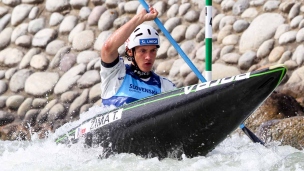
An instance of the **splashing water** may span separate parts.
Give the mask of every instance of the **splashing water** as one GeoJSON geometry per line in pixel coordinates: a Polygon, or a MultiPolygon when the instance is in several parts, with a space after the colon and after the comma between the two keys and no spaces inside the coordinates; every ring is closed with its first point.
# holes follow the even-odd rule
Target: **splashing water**
{"type": "Polygon", "coordinates": [[[53,140],[69,129],[78,125],[83,121],[96,115],[96,114],[114,108],[102,109],[92,107],[89,111],[82,114],[79,121],[67,124],[57,130],[54,134],[50,134],[48,139],[38,139],[38,136],[34,134],[31,141],[0,141],[0,171],[38,171],[42,170],[63,171],[71,170],[80,171],[84,170],[113,171],[159,171],[163,170],[168,171],[197,171],[201,170],[216,171],[220,170],[231,171],[242,171],[246,170],[267,171],[275,171],[279,170],[286,171],[304,171],[304,155],[303,151],[294,148],[290,146],[281,146],[277,143],[270,144],[266,147],[259,144],[252,143],[249,138],[244,135],[233,134],[224,141],[206,156],[191,158],[184,157],[180,160],[169,158],[159,160],[156,158],[150,158],[146,159],[136,155],[124,153],[112,156],[106,159],[99,159],[98,157],[103,148],[84,148],[81,143],[74,144],[68,147],[62,144],[56,144],[53,140]]]}

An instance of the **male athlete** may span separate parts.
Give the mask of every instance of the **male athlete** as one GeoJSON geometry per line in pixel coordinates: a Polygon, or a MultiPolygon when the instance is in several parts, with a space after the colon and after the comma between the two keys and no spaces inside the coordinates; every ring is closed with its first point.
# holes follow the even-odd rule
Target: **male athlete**
{"type": "Polygon", "coordinates": [[[107,40],[101,48],[101,69],[100,73],[101,79],[101,86],[102,92],[101,96],[103,105],[113,105],[117,107],[137,100],[171,90],[176,89],[175,85],[170,81],[165,78],[158,75],[152,71],[153,66],[157,53],[157,51],[160,45],[160,40],[157,32],[153,27],[141,23],[152,20],[156,18],[158,14],[157,10],[150,6],[149,9],[150,13],[143,9],[130,20],[114,32],[107,40]],[[126,47],[125,56],[131,61],[131,65],[124,64],[123,58],[119,56],[118,49],[124,42],[126,47]]]}

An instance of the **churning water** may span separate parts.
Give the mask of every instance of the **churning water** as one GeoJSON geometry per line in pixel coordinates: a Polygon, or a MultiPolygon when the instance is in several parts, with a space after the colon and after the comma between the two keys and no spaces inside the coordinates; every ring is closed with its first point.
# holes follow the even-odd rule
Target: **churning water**
{"type": "MultiPolygon", "coordinates": [[[[131,154],[121,154],[112,156],[106,159],[98,159],[99,152],[103,149],[95,148],[83,148],[83,144],[74,144],[69,147],[62,144],[57,144],[53,141],[64,129],[59,129],[59,133],[52,134],[46,139],[40,140],[34,134],[31,141],[0,141],[0,171],[67,171],[72,170],[81,171],[85,170],[96,171],[183,171],[197,171],[201,170],[216,171],[275,171],[279,170],[286,171],[291,171],[304,170],[304,152],[289,146],[281,146],[277,143],[268,144],[266,148],[259,144],[252,143],[246,135],[233,134],[220,144],[206,156],[202,156],[193,158],[188,158],[184,157],[180,160],[169,158],[161,160],[154,158],[147,159],[131,154]]],[[[84,114],[87,116],[93,116],[97,111],[92,109],[84,114]]],[[[81,120],[87,119],[84,116],[81,120]]]]}

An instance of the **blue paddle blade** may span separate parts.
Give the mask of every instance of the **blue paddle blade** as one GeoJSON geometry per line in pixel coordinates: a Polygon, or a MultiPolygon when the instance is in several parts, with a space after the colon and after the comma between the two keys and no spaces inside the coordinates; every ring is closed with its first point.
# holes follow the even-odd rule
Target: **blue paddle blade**
{"type": "Polygon", "coordinates": [[[255,143],[259,143],[263,145],[265,145],[265,143],[261,140],[249,129],[243,124],[241,124],[240,127],[245,134],[255,143]]]}

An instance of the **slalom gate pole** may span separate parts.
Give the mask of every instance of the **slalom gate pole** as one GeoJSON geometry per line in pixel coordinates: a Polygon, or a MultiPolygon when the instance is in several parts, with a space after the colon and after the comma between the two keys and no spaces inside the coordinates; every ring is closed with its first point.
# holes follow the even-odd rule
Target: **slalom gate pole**
{"type": "Polygon", "coordinates": [[[208,82],[212,80],[212,0],[206,0],[205,5],[206,3],[205,10],[205,15],[206,13],[205,22],[205,55],[206,53],[205,60],[205,76],[208,82]]]}
{"type": "MultiPolygon", "coordinates": [[[[157,25],[170,42],[177,51],[179,54],[184,60],[196,75],[199,79],[202,82],[206,82],[206,80],[202,75],[200,72],[191,61],[180,47],[173,38],[158,18],[155,18],[154,20],[157,25]]],[[[142,5],[146,10],[147,11],[149,11],[149,7],[145,0],[139,0],[142,5]]]]}

